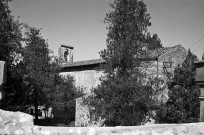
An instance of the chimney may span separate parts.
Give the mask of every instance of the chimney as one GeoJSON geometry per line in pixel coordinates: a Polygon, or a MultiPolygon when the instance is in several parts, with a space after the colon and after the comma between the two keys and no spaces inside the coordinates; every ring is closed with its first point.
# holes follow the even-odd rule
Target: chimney
{"type": "Polygon", "coordinates": [[[73,63],[73,51],[74,47],[66,45],[59,45],[58,55],[59,59],[60,60],[58,60],[61,65],[62,63],[65,64],[69,63],[73,63]]]}

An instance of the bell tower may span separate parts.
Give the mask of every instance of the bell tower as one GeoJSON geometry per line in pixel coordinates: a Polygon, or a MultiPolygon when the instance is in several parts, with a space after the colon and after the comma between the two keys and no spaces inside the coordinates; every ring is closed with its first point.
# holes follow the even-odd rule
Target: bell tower
{"type": "Polygon", "coordinates": [[[63,45],[59,45],[58,56],[58,60],[60,64],[74,63],[73,62],[73,51],[74,47],[73,46],[63,45]]]}

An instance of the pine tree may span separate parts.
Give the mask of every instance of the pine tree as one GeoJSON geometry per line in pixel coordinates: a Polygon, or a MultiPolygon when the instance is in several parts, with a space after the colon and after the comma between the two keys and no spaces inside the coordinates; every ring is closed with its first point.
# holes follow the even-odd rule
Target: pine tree
{"type": "Polygon", "coordinates": [[[94,107],[95,119],[105,119],[105,125],[109,126],[126,125],[140,125],[148,121],[147,117],[149,112],[149,109],[151,101],[151,93],[152,95],[151,87],[144,84],[144,79],[142,79],[146,76],[142,73],[140,68],[135,68],[140,66],[141,63],[139,59],[141,56],[145,54],[146,43],[146,36],[147,28],[151,23],[149,22],[150,16],[147,12],[146,6],[144,2],[139,0],[114,0],[114,2],[111,6],[113,10],[106,15],[105,22],[108,23],[107,45],[107,49],[100,52],[101,57],[108,62],[104,65],[103,65],[101,69],[105,74],[105,79],[98,88],[94,89],[94,96],[89,98],[94,100],[89,104],[94,107]]]}
{"type": "Polygon", "coordinates": [[[147,45],[148,50],[151,50],[155,49],[160,48],[162,47],[161,40],[159,38],[157,34],[153,34],[152,37],[150,33],[147,33],[147,41],[148,47],[147,45]]]}

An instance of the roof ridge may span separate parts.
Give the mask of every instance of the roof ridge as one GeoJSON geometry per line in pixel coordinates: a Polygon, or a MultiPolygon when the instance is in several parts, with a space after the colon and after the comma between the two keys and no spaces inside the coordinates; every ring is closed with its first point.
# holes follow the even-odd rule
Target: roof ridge
{"type": "Polygon", "coordinates": [[[101,58],[97,59],[93,59],[87,60],[82,60],[73,62],[73,63],[78,62],[90,61],[101,60],[105,60],[101,58]]]}
{"type": "Polygon", "coordinates": [[[71,63],[67,63],[62,66],[64,67],[68,67],[77,66],[81,66],[90,65],[101,64],[105,62],[105,60],[100,58],[101,59],[94,59],[90,60],[78,61],[71,63]]]}

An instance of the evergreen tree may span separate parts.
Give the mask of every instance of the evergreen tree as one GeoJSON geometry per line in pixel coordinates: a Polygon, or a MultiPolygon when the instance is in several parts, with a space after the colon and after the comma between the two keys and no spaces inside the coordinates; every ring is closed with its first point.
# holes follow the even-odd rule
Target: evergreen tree
{"type": "Polygon", "coordinates": [[[196,56],[190,52],[190,49],[186,58],[182,65],[177,67],[174,72],[174,76],[172,80],[170,81],[168,86],[169,90],[168,94],[169,98],[165,104],[163,104],[161,109],[157,113],[157,122],[160,123],[183,123],[198,122],[199,118],[199,88],[196,84],[195,79],[195,70],[194,61],[198,60],[196,56]]]}
{"type": "Polygon", "coordinates": [[[105,74],[105,80],[102,81],[101,85],[97,88],[93,90],[95,96],[90,96],[89,99],[94,99],[89,102],[90,106],[94,106],[94,111],[92,110],[96,116],[90,118],[95,119],[101,119],[105,120],[105,125],[110,126],[127,125],[139,125],[144,123],[148,121],[147,117],[149,112],[149,108],[151,105],[152,98],[151,100],[152,91],[151,87],[144,83],[144,79],[145,75],[142,73],[140,68],[135,68],[140,66],[140,62],[139,58],[145,54],[146,42],[146,37],[147,27],[150,26],[150,21],[149,23],[150,16],[147,12],[146,6],[144,2],[139,0],[114,0],[114,2],[111,6],[113,10],[106,15],[105,22],[108,23],[107,48],[100,52],[101,57],[108,62],[104,65],[103,65],[101,69],[105,74]]]}
{"type": "Polygon", "coordinates": [[[24,70],[24,82],[27,82],[27,90],[29,90],[31,94],[31,102],[30,104],[35,106],[35,123],[39,122],[38,121],[38,106],[46,104],[49,99],[49,95],[48,94],[53,90],[54,82],[54,77],[56,73],[57,65],[51,61],[51,57],[52,58],[50,54],[51,52],[48,47],[48,43],[46,41],[41,35],[40,30],[32,27],[27,27],[25,35],[26,46],[25,46],[23,58],[24,70]]]}
{"type": "Polygon", "coordinates": [[[21,30],[22,26],[22,24],[17,21],[15,21],[13,15],[12,17],[11,12],[8,5],[10,1],[11,0],[1,0],[0,3],[0,60],[5,61],[6,61],[7,65],[7,78],[6,83],[3,88],[4,93],[5,91],[5,96],[3,100],[2,100],[0,104],[0,108],[7,110],[23,110],[24,106],[23,104],[27,104],[24,101],[24,97],[25,97],[24,93],[20,85],[22,81],[21,74],[21,61],[22,51],[23,51],[21,42],[23,41],[21,30]]]}
{"type": "Polygon", "coordinates": [[[22,35],[20,29],[21,31],[21,25],[18,21],[14,21],[14,19],[12,15],[11,17],[11,12],[8,6],[9,0],[1,0],[0,3],[0,41],[0,60],[6,61],[10,68],[12,68],[9,66],[13,65],[13,63],[17,58],[18,55],[17,54],[21,53],[22,46],[20,42],[22,41],[22,35]]]}
{"type": "Polygon", "coordinates": [[[147,43],[148,45],[147,46],[148,50],[152,50],[155,49],[163,47],[162,46],[161,41],[158,36],[157,34],[153,34],[152,37],[150,33],[147,33],[147,43]]]}

